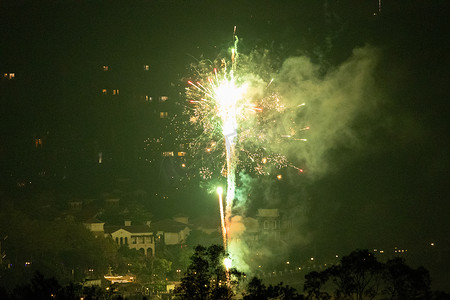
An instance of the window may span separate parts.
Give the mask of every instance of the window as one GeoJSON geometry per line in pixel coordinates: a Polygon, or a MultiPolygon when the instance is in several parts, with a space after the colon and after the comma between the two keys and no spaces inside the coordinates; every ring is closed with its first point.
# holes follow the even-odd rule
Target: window
{"type": "Polygon", "coordinates": [[[143,67],[144,71],[149,71],[149,65],[144,64],[143,67]]]}
{"type": "Polygon", "coordinates": [[[146,96],[142,96],[143,100],[146,102],[152,102],[152,100],[153,100],[151,96],[145,95],[146,96]]]}
{"type": "Polygon", "coordinates": [[[132,244],[136,244],[137,243],[137,239],[134,235],[134,237],[131,237],[131,242],[132,244]]]}
{"type": "Polygon", "coordinates": [[[269,227],[269,223],[266,219],[266,221],[264,221],[264,229],[268,229],[269,227]]]}
{"type": "Polygon", "coordinates": [[[119,95],[119,90],[118,89],[114,89],[113,91],[113,95],[119,95]]]}
{"type": "Polygon", "coordinates": [[[163,119],[168,118],[168,112],[160,112],[160,118],[163,119]]]}
{"type": "Polygon", "coordinates": [[[9,80],[11,80],[15,78],[15,73],[5,73],[4,72],[3,77],[9,80]]]}
{"type": "Polygon", "coordinates": [[[35,147],[37,148],[42,147],[42,140],[43,139],[37,138],[35,140],[35,147]]]}
{"type": "Polygon", "coordinates": [[[178,156],[182,156],[181,157],[186,155],[186,152],[178,152],[178,156]]]}
{"type": "Polygon", "coordinates": [[[102,68],[103,71],[109,71],[109,66],[105,65],[103,65],[102,68]]]}
{"type": "Polygon", "coordinates": [[[102,93],[103,95],[107,95],[107,89],[102,89],[102,93]]]}
{"type": "Polygon", "coordinates": [[[162,156],[167,157],[174,156],[174,152],[165,151],[167,152],[162,152],[162,156]]]}
{"type": "Polygon", "coordinates": [[[166,96],[161,96],[160,98],[160,102],[164,102],[168,100],[168,97],[166,96]]]}
{"type": "Polygon", "coordinates": [[[125,237],[124,241],[125,239],[125,244],[128,245],[128,237],[125,237]]]}

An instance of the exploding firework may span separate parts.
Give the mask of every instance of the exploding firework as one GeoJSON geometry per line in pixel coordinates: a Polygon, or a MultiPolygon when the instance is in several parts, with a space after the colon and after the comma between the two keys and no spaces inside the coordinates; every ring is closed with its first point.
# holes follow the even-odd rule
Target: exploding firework
{"type": "MultiPolygon", "coordinates": [[[[226,207],[224,212],[222,205],[222,193],[219,194],[223,240],[226,248],[230,232],[230,226],[233,204],[235,200],[236,174],[243,171],[257,175],[271,175],[272,169],[295,168],[299,173],[304,172],[279,151],[283,147],[275,147],[289,141],[307,141],[298,134],[310,128],[295,123],[295,118],[285,117],[303,106],[289,107],[284,104],[282,97],[277,91],[270,72],[266,70],[261,72],[262,65],[255,61],[255,56],[245,56],[241,61],[237,51],[237,37],[234,43],[231,52],[231,60],[221,59],[214,61],[201,61],[193,67],[195,80],[189,80],[186,92],[188,102],[185,112],[192,133],[198,133],[190,142],[190,154],[194,157],[194,161],[200,164],[198,173],[202,179],[217,178],[221,176],[226,177],[227,181],[226,198],[226,207]]],[[[267,53],[258,57],[266,59],[267,53]]]]}

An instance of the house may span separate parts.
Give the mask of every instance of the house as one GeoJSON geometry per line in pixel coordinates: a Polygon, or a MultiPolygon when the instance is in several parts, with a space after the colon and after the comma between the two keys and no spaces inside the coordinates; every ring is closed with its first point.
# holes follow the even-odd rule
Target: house
{"type": "Polygon", "coordinates": [[[281,238],[280,214],[278,209],[258,209],[256,217],[257,221],[258,220],[260,236],[261,239],[268,239],[274,241],[279,241],[281,238]]]}
{"type": "Polygon", "coordinates": [[[172,219],[166,219],[152,223],[152,228],[158,238],[163,239],[164,245],[181,245],[185,243],[188,236],[191,230],[186,222],[188,221],[187,217],[182,218],[178,218],[172,219]],[[178,222],[182,220],[184,222],[178,222]],[[176,221],[175,219],[180,220],[176,221]]]}
{"type": "Polygon", "coordinates": [[[126,245],[131,249],[135,249],[140,251],[147,256],[153,256],[155,252],[155,242],[153,233],[151,230],[149,225],[132,225],[130,221],[125,221],[123,225],[110,225],[104,226],[104,230],[105,236],[111,237],[119,246],[126,245]]]}
{"type": "Polygon", "coordinates": [[[105,236],[104,235],[104,225],[105,223],[99,220],[95,217],[93,217],[83,222],[83,225],[92,232],[97,237],[105,236]]]}

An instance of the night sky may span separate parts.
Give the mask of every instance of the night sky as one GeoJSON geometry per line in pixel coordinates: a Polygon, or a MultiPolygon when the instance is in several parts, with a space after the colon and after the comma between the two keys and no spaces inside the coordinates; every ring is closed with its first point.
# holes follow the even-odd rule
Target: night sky
{"type": "MultiPolygon", "coordinates": [[[[286,79],[279,85],[293,104],[311,101],[311,106],[303,116],[310,127],[310,146],[286,145],[287,156],[304,164],[305,174],[286,176],[282,183],[270,178],[253,179],[248,214],[261,207],[278,208],[285,211],[300,210],[299,242],[292,251],[300,256],[344,254],[357,248],[404,248],[417,250],[414,263],[423,264],[441,279],[439,287],[444,289],[450,255],[449,188],[449,112],[450,52],[448,16],[450,5],[448,1],[383,1],[381,13],[376,1],[40,1],[15,0],[0,2],[0,72],[22,77],[28,90],[20,90],[16,101],[1,99],[0,119],[2,140],[0,159],[4,173],[22,164],[11,161],[22,140],[47,132],[55,133],[62,140],[78,139],[74,145],[82,144],[96,128],[98,117],[87,94],[78,96],[71,93],[90,84],[87,67],[94,64],[149,62],[156,77],[148,84],[158,89],[183,87],[183,80],[189,76],[188,65],[200,58],[216,59],[230,47],[233,27],[237,26],[241,53],[266,49],[279,61],[279,79],[286,79]],[[428,255],[430,242],[435,242],[439,249],[439,262],[433,262],[428,255]]],[[[204,204],[212,197],[199,188],[191,207],[200,215],[210,213],[216,207],[204,204]]],[[[115,121],[140,132],[140,119],[131,125],[126,117],[115,121]]]]}

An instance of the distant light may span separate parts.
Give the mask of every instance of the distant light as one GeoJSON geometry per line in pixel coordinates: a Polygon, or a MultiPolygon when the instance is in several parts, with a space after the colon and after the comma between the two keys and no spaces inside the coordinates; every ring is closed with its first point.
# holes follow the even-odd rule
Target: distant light
{"type": "Polygon", "coordinates": [[[289,265],[291,263],[288,261],[285,263],[289,265]]]}
{"type": "Polygon", "coordinates": [[[340,256],[337,255],[334,257],[338,258],[340,256]]]}
{"type": "Polygon", "coordinates": [[[314,257],[311,257],[310,260],[313,261],[314,261],[314,257]]]}
{"type": "Polygon", "coordinates": [[[277,177],[278,180],[281,180],[282,179],[282,175],[280,174],[278,174],[277,177]]]}
{"type": "Polygon", "coordinates": [[[431,246],[435,246],[435,243],[433,242],[430,243],[431,246]]]}
{"type": "Polygon", "coordinates": [[[220,195],[224,194],[223,193],[223,188],[221,187],[217,187],[217,193],[220,195]]]}

